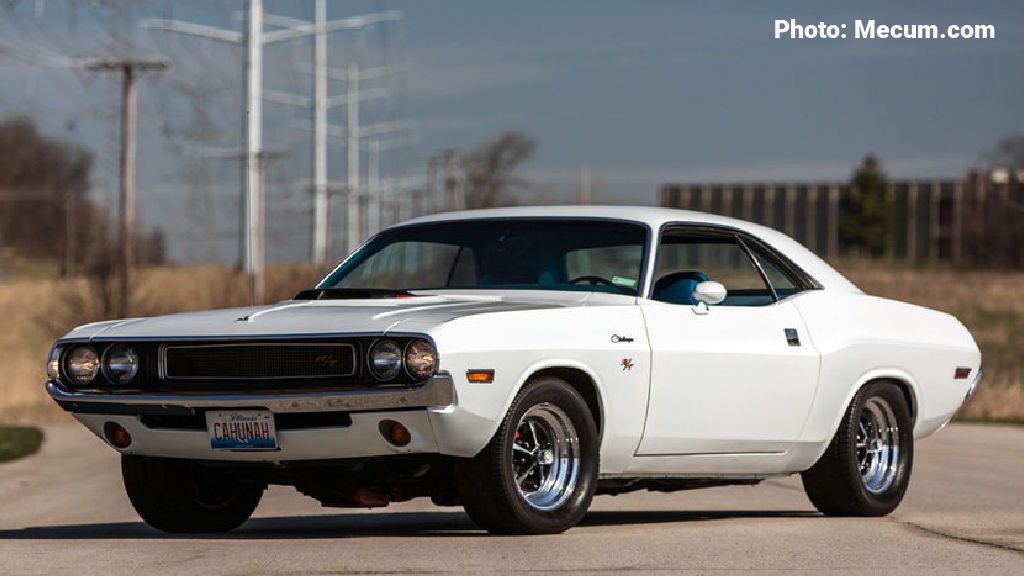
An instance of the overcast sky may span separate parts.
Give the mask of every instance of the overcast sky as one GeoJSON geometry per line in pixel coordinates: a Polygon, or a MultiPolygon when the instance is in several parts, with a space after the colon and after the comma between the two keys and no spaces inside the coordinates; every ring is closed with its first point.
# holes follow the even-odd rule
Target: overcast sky
{"type": "MultiPolygon", "coordinates": [[[[653,204],[658,184],[670,181],[845,179],[864,153],[875,152],[891,175],[901,177],[958,177],[1006,134],[1024,131],[1024,6],[1019,2],[837,2],[525,1],[329,1],[329,18],[360,14],[382,7],[404,11],[404,24],[361,44],[363,58],[384,42],[411,64],[407,77],[396,85],[402,97],[384,107],[366,110],[370,117],[401,113],[416,120],[420,144],[390,157],[389,170],[419,173],[422,160],[436,149],[469,147],[509,129],[526,131],[539,145],[526,170],[555,200],[572,193],[581,164],[592,167],[599,202],[653,204]],[[773,20],[792,18],[802,23],[853,23],[857,18],[889,24],[994,24],[995,40],[774,40],[773,20]]],[[[217,104],[211,124],[218,144],[238,145],[239,52],[210,42],[170,40],[165,33],[136,33],[137,18],[166,15],[217,26],[238,26],[232,14],[243,7],[242,1],[147,2],[126,15],[92,14],[88,2],[77,2],[77,14],[57,0],[46,1],[37,20],[32,1],[0,13],[0,113],[32,115],[53,136],[74,139],[97,151],[97,195],[113,194],[116,140],[111,120],[114,82],[29,62],[15,49],[79,56],[114,50],[107,30],[121,31],[141,52],[169,54],[177,71],[140,91],[140,114],[150,120],[140,137],[140,205],[147,224],[167,227],[175,257],[188,260],[231,259],[238,169],[226,161],[204,161],[205,181],[218,195],[211,202],[215,222],[187,231],[184,223],[201,208],[185,208],[184,171],[195,172],[197,162],[172,153],[167,125],[178,136],[197,127],[186,100],[169,83],[203,78],[217,104]],[[196,249],[195,237],[223,239],[214,251],[196,249]]],[[[294,191],[280,191],[308,175],[308,132],[301,125],[308,113],[266,104],[267,147],[290,154],[268,174],[279,233],[293,241],[270,247],[272,259],[300,260],[307,250],[288,230],[306,229],[306,198],[294,191]]],[[[308,58],[308,43],[267,48],[266,85],[294,91],[308,90],[309,77],[293,65],[308,58]]],[[[310,18],[312,2],[266,0],[266,13],[310,18]]],[[[357,48],[344,34],[332,38],[332,57],[341,62],[357,48]]],[[[331,178],[344,177],[344,150],[332,150],[331,178]]],[[[341,109],[331,119],[344,122],[341,109]]]]}

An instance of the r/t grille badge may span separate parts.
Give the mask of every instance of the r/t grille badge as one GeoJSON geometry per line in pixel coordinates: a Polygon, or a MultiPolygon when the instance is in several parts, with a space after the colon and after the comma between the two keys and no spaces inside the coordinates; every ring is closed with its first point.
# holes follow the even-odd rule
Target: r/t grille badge
{"type": "Polygon", "coordinates": [[[315,357],[314,363],[323,367],[334,367],[338,364],[338,360],[332,355],[322,354],[315,357]]]}

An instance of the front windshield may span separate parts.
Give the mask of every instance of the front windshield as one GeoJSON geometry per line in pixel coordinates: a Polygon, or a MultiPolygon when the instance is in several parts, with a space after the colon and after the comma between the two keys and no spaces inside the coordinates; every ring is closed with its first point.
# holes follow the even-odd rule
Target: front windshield
{"type": "Polygon", "coordinates": [[[384,231],[356,253],[318,285],[318,289],[424,290],[457,289],[576,290],[635,295],[639,289],[647,235],[643,225],[628,222],[587,220],[502,219],[498,220],[465,220],[407,226],[384,231]]]}

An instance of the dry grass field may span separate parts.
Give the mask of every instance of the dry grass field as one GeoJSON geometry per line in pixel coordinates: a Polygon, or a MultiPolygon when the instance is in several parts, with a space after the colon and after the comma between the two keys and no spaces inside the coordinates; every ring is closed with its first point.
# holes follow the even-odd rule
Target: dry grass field
{"type": "MultiPolygon", "coordinates": [[[[8,352],[10,360],[0,375],[0,423],[35,423],[52,421],[67,417],[49,399],[42,387],[45,376],[45,358],[52,340],[74,326],[103,318],[90,304],[95,298],[84,281],[27,280],[12,282],[0,282],[0,315],[6,327],[0,334],[0,349],[8,352]]],[[[248,305],[247,277],[230,269],[213,267],[169,268],[142,270],[135,277],[136,290],[133,296],[133,314],[146,316],[186,311],[248,305]]],[[[268,269],[266,290],[268,302],[290,298],[299,290],[313,285],[325,273],[310,266],[279,266],[268,269]]]]}
{"type": "MultiPolygon", "coordinates": [[[[867,293],[908,301],[955,314],[969,327],[979,342],[984,356],[985,376],[976,396],[960,411],[961,418],[1024,420],[1024,273],[958,272],[947,269],[919,269],[891,268],[872,263],[850,261],[837,266],[867,293]]],[[[0,332],[0,347],[10,358],[0,376],[0,422],[15,423],[45,422],[66,418],[43,392],[44,361],[51,340],[74,325],[98,319],[96,312],[90,309],[86,286],[81,282],[59,282],[44,280],[0,282],[0,315],[6,328],[0,332]]],[[[134,307],[138,314],[145,315],[242,305],[248,300],[245,277],[223,268],[206,267],[202,268],[160,268],[138,273],[134,307]]],[[[288,298],[300,289],[312,285],[324,271],[302,266],[274,267],[268,273],[268,299],[272,301],[288,298]]]]}

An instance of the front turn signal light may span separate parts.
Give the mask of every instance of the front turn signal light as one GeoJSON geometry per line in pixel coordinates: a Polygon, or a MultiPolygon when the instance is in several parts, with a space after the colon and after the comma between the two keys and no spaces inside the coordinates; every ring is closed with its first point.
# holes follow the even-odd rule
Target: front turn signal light
{"type": "Polygon", "coordinates": [[[114,422],[107,422],[104,426],[104,434],[109,443],[115,447],[121,449],[128,448],[132,443],[132,435],[122,426],[114,422]]]}
{"type": "Polygon", "coordinates": [[[384,420],[380,422],[380,432],[387,442],[397,447],[403,447],[407,445],[411,442],[411,432],[404,425],[399,422],[390,420],[384,420]]]}
{"type": "Polygon", "coordinates": [[[495,375],[495,370],[491,369],[472,369],[467,371],[467,380],[472,383],[493,383],[495,375]]]}

